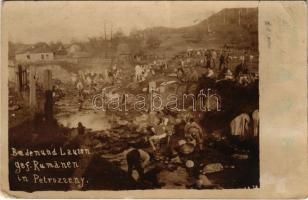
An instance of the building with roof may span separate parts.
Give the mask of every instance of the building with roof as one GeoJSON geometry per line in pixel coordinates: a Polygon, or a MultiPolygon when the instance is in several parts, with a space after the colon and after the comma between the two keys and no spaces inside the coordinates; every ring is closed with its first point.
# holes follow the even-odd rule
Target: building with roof
{"type": "Polygon", "coordinates": [[[70,44],[66,49],[67,54],[69,55],[74,54],[78,52],[81,52],[82,50],[81,46],[77,44],[73,43],[75,44],[70,44]]]}

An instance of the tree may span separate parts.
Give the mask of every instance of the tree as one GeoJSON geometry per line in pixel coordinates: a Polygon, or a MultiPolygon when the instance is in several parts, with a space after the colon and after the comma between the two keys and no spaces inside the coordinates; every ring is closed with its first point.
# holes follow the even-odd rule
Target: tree
{"type": "Polygon", "coordinates": [[[196,42],[200,42],[204,37],[206,33],[206,30],[202,27],[197,27],[194,31],[194,41],[196,42]]]}
{"type": "Polygon", "coordinates": [[[114,33],[113,38],[113,39],[118,38],[124,38],[125,36],[122,30],[119,29],[119,30],[114,33]]]}
{"type": "Polygon", "coordinates": [[[154,35],[150,35],[147,39],[146,41],[146,45],[150,48],[152,49],[156,49],[160,46],[161,42],[158,37],[154,35]]]}
{"type": "Polygon", "coordinates": [[[48,44],[50,49],[51,49],[51,51],[55,53],[57,55],[65,55],[67,53],[62,42],[60,41],[56,41],[58,42],[51,42],[48,44]]]}
{"type": "Polygon", "coordinates": [[[114,33],[112,41],[112,45],[113,47],[117,47],[117,45],[124,41],[126,37],[125,37],[124,33],[120,30],[118,30],[118,31],[114,33]]]}
{"type": "Polygon", "coordinates": [[[129,35],[130,38],[134,38],[138,36],[138,29],[134,27],[134,28],[131,29],[129,35]]]}
{"type": "Polygon", "coordinates": [[[140,52],[142,49],[142,40],[138,38],[133,37],[129,37],[127,41],[128,47],[129,45],[129,50],[132,54],[136,54],[140,52]]]}
{"type": "Polygon", "coordinates": [[[89,37],[87,42],[85,43],[85,47],[86,51],[90,52],[93,55],[99,55],[104,54],[104,52],[109,48],[108,46],[108,42],[110,42],[103,39],[105,38],[101,37],[89,37]]]}

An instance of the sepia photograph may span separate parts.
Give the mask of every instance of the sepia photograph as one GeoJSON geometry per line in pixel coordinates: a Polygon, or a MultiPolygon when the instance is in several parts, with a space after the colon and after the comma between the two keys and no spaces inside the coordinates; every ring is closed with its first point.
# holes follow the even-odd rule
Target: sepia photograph
{"type": "Polygon", "coordinates": [[[248,189],[252,190],[260,188],[259,139],[259,13],[257,2],[242,2],[170,1],[118,1],[54,3],[41,1],[31,5],[24,3],[17,4],[5,3],[8,53],[7,73],[8,103],[8,152],[9,190],[14,191],[33,192],[37,191],[140,190],[169,189],[187,190],[248,189]]]}

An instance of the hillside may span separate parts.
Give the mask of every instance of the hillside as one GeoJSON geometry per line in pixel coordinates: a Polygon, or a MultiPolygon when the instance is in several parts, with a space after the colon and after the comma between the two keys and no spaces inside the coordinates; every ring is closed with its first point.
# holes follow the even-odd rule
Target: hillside
{"type": "MultiPolygon", "coordinates": [[[[256,50],[258,49],[258,8],[228,8],[220,11],[194,25],[180,28],[158,27],[154,27],[136,31],[136,33],[126,36],[122,33],[115,33],[113,39],[114,40],[106,40],[102,37],[92,37],[78,43],[78,45],[83,47],[83,50],[88,52],[92,57],[106,57],[110,58],[112,54],[127,54],[137,54],[141,52],[145,54],[150,54],[163,55],[168,57],[191,48],[221,48],[226,44],[238,49],[250,48],[256,50]],[[149,37],[152,41],[149,45],[149,37]],[[123,50],[123,45],[127,47],[123,50]]],[[[39,43],[29,45],[9,42],[9,58],[14,59],[15,53],[33,45],[39,45],[39,43]]],[[[51,42],[49,46],[56,54],[60,46],[66,46],[60,42],[56,43],[51,42]]]]}
{"type": "Polygon", "coordinates": [[[160,38],[161,43],[157,52],[161,52],[165,54],[171,54],[174,52],[181,51],[188,48],[219,48],[226,44],[230,45],[236,48],[248,48],[257,49],[258,45],[258,8],[227,8],[229,9],[224,9],[195,25],[186,27],[178,28],[156,27],[144,30],[143,32],[146,36],[150,35],[154,35],[160,38]]]}

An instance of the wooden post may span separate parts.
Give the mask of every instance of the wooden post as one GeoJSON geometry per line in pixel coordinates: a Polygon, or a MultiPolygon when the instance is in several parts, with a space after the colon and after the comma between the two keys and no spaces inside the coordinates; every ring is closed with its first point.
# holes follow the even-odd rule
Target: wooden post
{"type": "Polygon", "coordinates": [[[154,81],[150,81],[149,84],[149,93],[150,105],[149,112],[153,111],[153,103],[154,105],[153,99],[154,93],[156,89],[156,82],[154,81]]]}
{"type": "Polygon", "coordinates": [[[37,81],[36,75],[35,66],[31,65],[30,68],[29,80],[30,94],[30,107],[31,111],[34,111],[35,112],[37,107],[36,90],[36,79],[37,81]]]}
{"type": "Polygon", "coordinates": [[[44,113],[45,119],[47,122],[51,122],[53,119],[53,101],[52,90],[46,90],[45,92],[45,96],[44,113]]]}
{"type": "Polygon", "coordinates": [[[16,79],[15,90],[17,93],[20,93],[22,89],[22,69],[21,65],[17,64],[19,65],[15,66],[16,79]]]}
{"type": "Polygon", "coordinates": [[[45,91],[48,90],[52,90],[52,71],[48,69],[44,71],[43,83],[43,87],[45,91]]]}
{"type": "Polygon", "coordinates": [[[45,93],[45,98],[44,111],[44,115],[47,122],[51,122],[49,121],[53,120],[53,98],[52,93],[53,95],[52,86],[52,71],[48,69],[44,71],[43,84],[44,89],[45,93]]]}
{"type": "Polygon", "coordinates": [[[27,85],[28,83],[27,71],[26,67],[23,67],[23,71],[22,72],[23,76],[22,83],[23,85],[27,85]]]}

